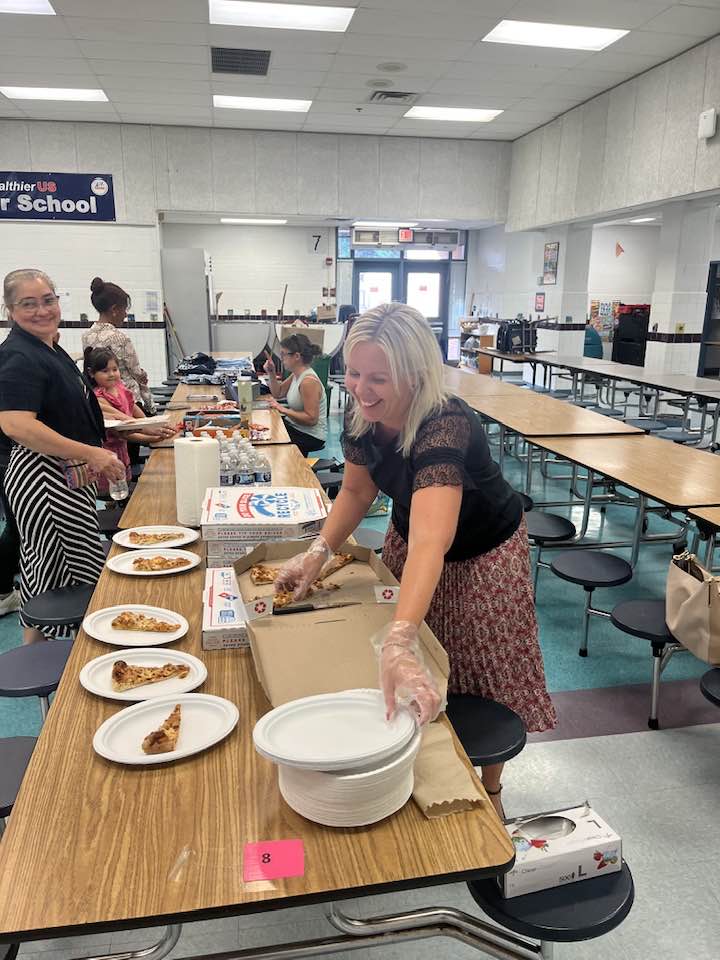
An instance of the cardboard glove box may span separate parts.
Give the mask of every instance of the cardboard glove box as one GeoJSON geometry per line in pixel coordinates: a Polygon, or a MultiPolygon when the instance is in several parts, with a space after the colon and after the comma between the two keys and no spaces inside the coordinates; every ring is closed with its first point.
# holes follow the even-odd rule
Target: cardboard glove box
{"type": "MultiPolygon", "coordinates": [[[[377,657],[370,641],[374,634],[394,618],[395,604],[381,594],[397,595],[390,589],[399,583],[376,554],[369,549],[345,543],[338,552],[351,554],[357,559],[327,579],[340,588],[316,591],[310,599],[319,602],[359,601],[358,605],[279,616],[270,614],[248,621],[247,628],[257,675],[273,707],[301,697],[356,688],[379,688],[379,667],[377,657]]],[[[249,571],[256,562],[278,567],[288,558],[307,549],[307,542],[289,541],[281,543],[264,543],[233,564],[241,595],[246,604],[260,597],[272,597],[273,585],[253,585],[249,571]]],[[[447,654],[428,626],[423,623],[420,629],[420,642],[425,663],[433,674],[443,699],[446,695],[449,666],[447,654]]]]}

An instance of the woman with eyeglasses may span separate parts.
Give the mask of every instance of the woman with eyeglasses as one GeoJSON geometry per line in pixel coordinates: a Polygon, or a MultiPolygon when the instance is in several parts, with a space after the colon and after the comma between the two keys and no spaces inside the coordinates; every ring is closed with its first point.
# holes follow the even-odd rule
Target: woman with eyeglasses
{"type": "Polygon", "coordinates": [[[148,375],[141,365],[131,338],[121,329],[132,301],[126,291],[116,284],[95,277],[91,283],[91,302],[99,314],[98,319],[82,336],[82,344],[84,352],[90,348],[102,348],[110,350],[116,357],[123,385],[133,394],[135,402],[141,405],[148,415],[155,412],[155,405],[148,384],[148,375]]]}
{"type": "MultiPolygon", "coordinates": [[[[104,432],[102,413],[91,387],[70,356],[55,341],[60,319],[59,300],[53,283],[43,271],[25,268],[6,275],[3,288],[4,308],[13,325],[0,350],[0,432],[13,446],[3,486],[20,535],[21,603],[50,589],[76,584],[96,583],[105,560],[101,546],[96,507],[96,476],[118,481],[125,477],[125,467],[114,454],[102,447],[104,432]]],[[[63,628],[42,628],[42,632],[23,622],[25,643],[55,637],[63,628]]]]}
{"type": "Polygon", "coordinates": [[[320,348],[314,344],[303,334],[293,334],[280,342],[280,355],[283,365],[290,375],[283,380],[278,379],[274,362],[269,352],[263,368],[269,377],[269,385],[272,396],[269,402],[271,407],[278,410],[285,417],[285,423],[291,442],[297,446],[304,456],[325,446],[327,435],[327,400],[324,386],[311,365],[313,358],[320,354],[320,348]],[[278,401],[284,397],[287,401],[287,406],[281,405],[278,401]]]}

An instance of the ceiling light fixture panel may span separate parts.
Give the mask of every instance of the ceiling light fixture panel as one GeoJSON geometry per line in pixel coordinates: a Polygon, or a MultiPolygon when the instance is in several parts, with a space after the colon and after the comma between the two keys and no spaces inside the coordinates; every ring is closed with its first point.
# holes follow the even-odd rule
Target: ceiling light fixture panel
{"type": "Polygon", "coordinates": [[[318,6],[303,4],[256,2],[252,0],[209,0],[209,22],[213,24],[259,28],[308,30],[330,32],[345,32],[355,11],[353,7],[318,6]]]}
{"type": "Polygon", "coordinates": [[[24,15],[56,15],[56,12],[48,0],[0,0],[0,13],[4,13],[24,15]]]}
{"type": "Polygon", "coordinates": [[[491,109],[423,106],[414,106],[403,115],[407,118],[428,120],[483,123],[489,122],[505,111],[499,109],[495,110],[491,109]]]}
{"type": "Polygon", "coordinates": [[[226,218],[221,218],[220,222],[224,224],[260,225],[283,225],[287,224],[287,219],[281,219],[247,218],[236,218],[228,217],[226,218]]]}
{"type": "Polygon", "coordinates": [[[306,113],[312,104],[312,100],[268,98],[244,97],[214,94],[213,99],[213,106],[217,108],[262,111],[274,111],[306,113]]]}
{"type": "Polygon", "coordinates": [[[65,101],[108,102],[108,98],[102,89],[69,88],[18,87],[0,86],[0,93],[9,99],[30,100],[65,101]]]}
{"type": "Polygon", "coordinates": [[[628,30],[509,20],[503,20],[481,40],[486,42],[593,51],[601,51],[628,34],[628,30]]]}
{"type": "Polygon", "coordinates": [[[634,224],[639,224],[657,221],[657,217],[642,217],[629,220],[629,223],[634,224]]]}

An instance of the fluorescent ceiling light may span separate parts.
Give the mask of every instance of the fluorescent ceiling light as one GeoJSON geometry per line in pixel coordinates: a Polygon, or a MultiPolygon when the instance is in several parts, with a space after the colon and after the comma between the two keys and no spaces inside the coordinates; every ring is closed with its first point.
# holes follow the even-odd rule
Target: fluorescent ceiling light
{"type": "Polygon", "coordinates": [[[346,30],[355,11],[352,7],[317,6],[286,3],[250,2],[243,0],[209,0],[209,19],[211,24],[229,25],[259,28],[269,28],[340,32],[346,30]]]}
{"type": "Polygon", "coordinates": [[[220,108],[267,111],[307,112],[312,104],[312,100],[265,98],[229,96],[214,94],[213,99],[213,107],[220,108]]]}
{"type": "Polygon", "coordinates": [[[237,218],[228,218],[221,218],[220,222],[226,224],[260,225],[283,225],[287,224],[287,219],[237,218]]]}
{"type": "Polygon", "coordinates": [[[635,224],[652,222],[658,219],[655,217],[642,217],[629,220],[629,223],[635,224]]]}
{"type": "Polygon", "coordinates": [[[413,106],[403,116],[407,118],[446,121],[450,121],[484,123],[492,120],[504,111],[502,110],[446,107],[420,106],[413,106]]]}
{"type": "Polygon", "coordinates": [[[10,99],[58,101],[81,101],[104,102],[109,100],[102,89],[68,88],[20,87],[0,86],[0,93],[10,99]]]}
{"type": "Polygon", "coordinates": [[[379,229],[412,228],[417,227],[418,223],[400,222],[386,222],[364,221],[355,221],[352,226],[359,228],[379,229]]]}
{"type": "Polygon", "coordinates": [[[593,51],[600,51],[630,32],[627,30],[509,20],[502,20],[492,31],[483,38],[483,42],[489,42],[593,51]]]}
{"type": "Polygon", "coordinates": [[[0,13],[4,13],[30,15],[56,15],[56,12],[47,0],[0,0],[0,13]]]}

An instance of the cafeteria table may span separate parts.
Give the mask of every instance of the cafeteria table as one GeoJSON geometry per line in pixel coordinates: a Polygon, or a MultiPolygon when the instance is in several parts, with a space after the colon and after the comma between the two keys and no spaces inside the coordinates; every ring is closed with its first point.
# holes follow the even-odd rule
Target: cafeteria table
{"type": "Polygon", "coordinates": [[[443,369],[443,382],[446,389],[453,394],[469,402],[472,398],[491,395],[504,396],[513,396],[524,388],[506,382],[496,377],[474,371],[463,372],[454,368],[446,366],[443,369]]]}
{"type": "MultiPolygon", "coordinates": [[[[174,647],[201,657],[209,673],[202,692],[223,696],[238,705],[241,720],[231,735],[207,751],[176,762],[138,767],[111,764],[92,751],[93,734],[104,720],[118,711],[119,704],[90,694],[77,681],[82,666],[109,649],[80,631],[35,749],[0,847],[0,942],[17,942],[166,924],[170,927],[157,949],[123,956],[158,960],[173,946],[183,922],[324,902],[503,874],[513,865],[513,846],[456,739],[456,744],[485,800],[479,809],[428,820],[413,801],[382,823],[355,829],[329,829],[296,815],[280,798],[275,767],[253,749],[252,729],[270,706],[256,677],[250,650],[201,650],[203,564],[187,572],[163,577],[127,577],[104,568],[87,612],[127,602],[160,604],[187,617],[191,629],[174,647]],[[301,838],[305,853],[304,875],[270,881],[243,882],[243,850],[247,842],[301,838]]],[[[328,908],[337,928],[354,924],[353,933],[272,947],[273,957],[299,957],[440,935],[452,936],[479,949],[502,949],[505,957],[527,956],[513,936],[461,911],[439,907],[366,922],[344,917],[337,906],[328,908]]],[[[174,451],[163,448],[152,452],[120,525],[175,523],[174,451]]],[[[276,444],[265,448],[277,485],[318,486],[316,477],[293,444],[276,444]]],[[[185,547],[204,557],[203,540],[185,547]]],[[[241,954],[262,956],[262,949],[241,954]]]]}
{"type": "MultiPolygon", "coordinates": [[[[706,541],[705,564],[708,570],[712,570],[714,552],[717,534],[720,529],[720,507],[707,507],[705,508],[692,509],[688,511],[689,515],[696,523],[698,531],[698,537],[706,541]]],[[[697,541],[693,549],[697,553],[697,541]]]]}

